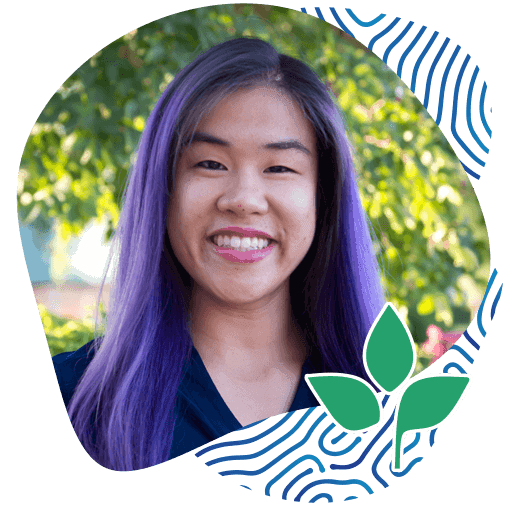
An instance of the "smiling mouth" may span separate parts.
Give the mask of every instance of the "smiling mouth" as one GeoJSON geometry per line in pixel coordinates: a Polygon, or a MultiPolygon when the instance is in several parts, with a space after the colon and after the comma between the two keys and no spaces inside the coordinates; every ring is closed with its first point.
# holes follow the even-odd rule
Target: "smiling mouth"
{"type": "Polygon", "coordinates": [[[229,262],[246,264],[258,262],[264,259],[270,255],[276,243],[274,240],[264,237],[245,237],[234,235],[214,235],[209,238],[213,250],[221,257],[229,262]]]}
{"type": "Polygon", "coordinates": [[[262,250],[275,243],[272,239],[260,237],[246,237],[231,235],[215,235],[208,238],[212,243],[218,247],[242,252],[262,250]]]}

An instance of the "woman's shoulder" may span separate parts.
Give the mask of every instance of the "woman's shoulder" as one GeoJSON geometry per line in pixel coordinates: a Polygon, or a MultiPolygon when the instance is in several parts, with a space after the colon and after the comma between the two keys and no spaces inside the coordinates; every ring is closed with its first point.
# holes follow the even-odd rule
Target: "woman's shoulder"
{"type": "Polygon", "coordinates": [[[77,385],[93,357],[95,352],[92,340],[79,349],[72,352],[66,352],[55,355],[52,359],[60,388],[64,402],[67,407],[77,385]]]}

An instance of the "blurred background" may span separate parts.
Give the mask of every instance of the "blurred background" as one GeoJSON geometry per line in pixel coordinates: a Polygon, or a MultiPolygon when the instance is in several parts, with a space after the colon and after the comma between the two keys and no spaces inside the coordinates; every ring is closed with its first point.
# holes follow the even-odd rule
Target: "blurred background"
{"type": "MultiPolygon", "coordinates": [[[[417,373],[447,350],[470,323],[482,299],[489,275],[489,245],[484,219],[470,181],[441,131],[414,95],[381,60],[347,34],[318,19],[292,10],[261,5],[225,5],[198,9],[163,18],[128,33],[91,57],[62,85],[48,103],[31,132],[22,158],[17,191],[20,232],[30,278],[52,355],[76,349],[94,337],[94,309],[108,261],[110,239],[117,225],[125,182],[146,119],[156,100],[178,71],[200,53],[223,40],[241,36],[254,36],[269,41],[277,50],[309,63],[329,86],[345,116],[357,166],[360,193],[375,234],[374,242],[388,296],[407,322],[418,349],[417,373]]],[[[102,295],[101,318],[107,313],[109,282],[108,274],[102,295]]]]}

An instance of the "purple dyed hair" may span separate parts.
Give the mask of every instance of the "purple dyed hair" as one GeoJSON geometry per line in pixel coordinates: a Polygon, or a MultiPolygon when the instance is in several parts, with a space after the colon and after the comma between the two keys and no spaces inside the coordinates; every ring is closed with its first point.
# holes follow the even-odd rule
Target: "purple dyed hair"
{"type": "Polygon", "coordinates": [[[150,115],[139,145],[137,157],[124,198],[123,211],[114,239],[119,251],[105,336],[95,342],[96,353],[75,392],[68,409],[76,433],[89,454],[103,466],[117,470],[134,470],[161,463],[169,458],[175,419],[174,410],[178,386],[193,345],[188,329],[189,312],[187,304],[191,279],[172,253],[166,229],[167,212],[172,191],[176,163],[185,143],[203,115],[221,98],[240,88],[266,84],[280,88],[296,101],[315,128],[318,142],[319,170],[317,197],[317,229],[310,250],[291,276],[290,287],[293,314],[308,342],[317,371],[349,373],[367,379],[362,363],[362,350],[366,335],[385,302],[367,220],[360,201],[350,147],[340,115],[326,87],[306,64],[279,53],[269,44],[260,40],[244,38],[225,42],[208,50],[179,72],[163,94],[150,115]]]}

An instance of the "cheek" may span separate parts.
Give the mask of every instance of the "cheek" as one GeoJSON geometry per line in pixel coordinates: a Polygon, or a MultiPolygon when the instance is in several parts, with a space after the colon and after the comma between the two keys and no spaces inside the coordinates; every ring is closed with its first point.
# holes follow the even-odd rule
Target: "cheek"
{"type": "Polygon", "coordinates": [[[188,225],[190,221],[189,214],[189,203],[182,194],[177,194],[177,193],[170,198],[170,203],[168,211],[167,223],[167,227],[170,241],[173,251],[177,254],[181,251],[186,240],[185,232],[188,230],[188,225]]]}
{"type": "Polygon", "coordinates": [[[183,202],[187,204],[189,209],[194,210],[202,204],[204,205],[214,192],[214,190],[210,183],[201,181],[198,179],[191,179],[185,182],[181,188],[181,195],[183,198],[183,202]]]}
{"type": "Polygon", "coordinates": [[[299,188],[292,190],[289,194],[290,201],[296,209],[302,210],[304,214],[314,203],[314,197],[310,191],[310,190],[299,188]]]}
{"type": "Polygon", "coordinates": [[[281,246],[283,254],[287,257],[291,257],[293,263],[298,263],[305,255],[308,251],[313,241],[316,221],[315,194],[305,187],[293,187],[295,188],[285,190],[279,197],[279,220],[283,228],[285,242],[281,246]]]}
{"type": "Polygon", "coordinates": [[[185,231],[191,226],[197,226],[197,219],[204,216],[204,209],[207,204],[209,194],[208,189],[193,182],[187,182],[181,184],[175,191],[174,195],[170,199],[169,215],[168,224],[170,229],[170,225],[177,230],[185,231]]]}
{"type": "Polygon", "coordinates": [[[316,196],[314,190],[305,188],[303,189],[294,189],[289,194],[289,201],[292,205],[291,214],[295,221],[296,226],[301,232],[302,240],[311,242],[315,231],[316,217],[316,196]]]}

